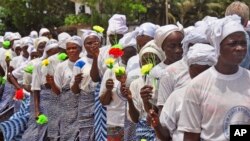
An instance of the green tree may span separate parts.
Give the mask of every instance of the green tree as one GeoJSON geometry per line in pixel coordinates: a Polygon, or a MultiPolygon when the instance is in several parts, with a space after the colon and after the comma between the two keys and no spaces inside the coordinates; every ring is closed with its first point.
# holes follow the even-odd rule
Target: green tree
{"type": "Polygon", "coordinates": [[[11,31],[16,30],[22,33],[23,34],[28,34],[32,29],[37,30],[38,30],[42,27],[47,27],[51,29],[55,27],[60,26],[64,24],[64,17],[67,15],[65,14],[74,13],[74,3],[67,0],[61,1],[63,0],[52,0],[54,1],[48,0],[1,0],[0,3],[1,7],[2,7],[9,12],[5,12],[7,19],[1,19],[9,31],[10,29],[11,31]],[[15,26],[13,27],[9,27],[10,22],[12,23],[10,24],[15,26]],[[12,20],[10,21],[9,22],[9,18],[12,20]]]}

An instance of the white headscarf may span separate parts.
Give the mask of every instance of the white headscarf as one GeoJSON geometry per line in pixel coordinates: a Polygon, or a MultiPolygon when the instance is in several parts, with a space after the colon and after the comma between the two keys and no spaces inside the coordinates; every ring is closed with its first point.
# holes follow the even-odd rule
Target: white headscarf
{"type": "Polygon", "coordinates": [[[60,48],[65,49],[66,49],[66,43],[67,39],[69,39],[71,37],[68,33],[64,32],[63,32],[59,34],[58,37],[58,44],[60,48]]]}
{"type": "Polygon", "coordinates": [[[22,44],[21,40],[14,40],[13,47],[14,51],[16,48],[16,47],[20,47],[21,49],[21,42],[22,44]]]}
{"type": "Polygon", "coordinates": [[[39,44],[43,42],[47,42],[46,43],[50,40],[46,37],[42,36],[43,37],[39,37],[37,40],[36,38],[35,45],[36,50],[37,49],[39,44]]]}
{"type": "Polygon", "coordinates": [[[31,37],[27,36],[28,37],[23,37],[21,40],[21,47],[32,45],[33,45],[33,39],[32,41],[31,37]]]}
{"type": "Polygon", "coordinates": [[[138,31],[138,35],[146,35],[151,37],[154,38],[156,30],[157,30],[157,28],[161,27],[159,26],[149,22],[147,22],[142,24],[137,28],[136,27],[136,31],[138,31]]]}
{"type": "Polygon", "coordinates": [[[216,21],[211,28],[209,33],[211,34],[207,36],[210,37],[210,41],[212,45],[216,48],[216,52],[219,57],[220,51],[220,44],[222,41],[224,39],[229,35],[235,32],[245,32],[243,25],[241,23],[241,18],[239,16],[235,15],[230,15],[232,16],[227,16],[223,18],[216,21]]]}
{"type": "Polygon", "coordinates": [[[17,40],[21,39],[21,35],[17,32],[13,33],[10,35],[9,41],[17,40]]]}
{"type": "Polygon", "coordinates": [[[5,34],[3,38],[5,39],[3,40],[7,40],[10,41],[10,39],[13,34],[12,32],[5,32],[5,34]]]}
{"type": "Polygon", "coordinates": [[[37,52],[37,51],[33,45],[29,45],[27,51],[29,54],[28,62],[29,61],[31,60],[31,53],[36,52],[37,52]]]}
{"type": "Polygon", "coordinates": [[[51,32],[46,28],[41,28],[39,32],[39,37],[41,37],[44,33],[49,32],[51,32]]]}
{"type": "Polygon", "coordinates": [[[146,53],[152,53],[156,55],[157,55],[158,58],[162,61],[166,58],[165,55],[164,51],[155,44],[154,40],[150,41],[140,50],[139,55],[140,60],[142,60],[142,56],[146,53]]]}
{"type": "Polygon", "coordinates": [[[109,25],[107,31],[107,35],[121,34],[125,34],[128,30],[128,28],[126,24],[126,16],[124,15],[118,14],[114,14],[109,20],[109,25]]]}
{"type": "Polygon", "coordinates": [[[198,26],[197,24],[196,27],[195,27],[190,31],[189,32],[184,38],[182,41],[183,55],[184,57],[187,53],[189,44],[202,43],[209,43],[208,39],[207,38],[206,32],[208,28],[208,27],[207,23],[203,22],[200,22],[198,26]]]}
{"type": "Polygon", "coordinates": [[[137,43],[136,40],[136,35],[137,35],[136,31],[131,32],[127,33],[123,36],[124,37],[119,40],[119,44],[121,44],[122,48],[130,47],[131,46],[135,48],[136,48],[137,43]]]}
{"type": "Polygon", "coordinates": [[[73,43],[79,46],[81,51],[82,49],[83,43],[81,38],[78,36],[73,36],[69,38],[66,42],[66,44],[69,43],[73,43]]]}
{"type": "Polygon", "coordinates": [[[187,55],[187,62],[188,66],[193,65],[191,64],[206,65],[213,66],[217,61],[216,52],[214,47],[207,44],[197,43],[195,44],[189,48],[187,55]]]}
{"type": "Polygon", "coordinates": [[[177,23],[177,26],[172,24],[163,26],[157,29],[155,35],[155,39],[154,37],[157,46],[161,48],[162,46],[162,44],[167,37],[172,33],[176,31],[178,31],[184,34],[183,27],[181,24],[177,23]]]}
{"type": "Polygon", "coordinates": [[[42,59],[46,59],[47,57],[47,51],[51,50],[49,49],[57,48],[58,46],[58,41],[54,39],[50,39],[46,44],[43,54],[42,59]]]}
{"type": "Polygon", "coordinates": [[[33,38],[34,39],[38,38],[38,34],[37,31],[31,31],[29,37],[33,38]]]}

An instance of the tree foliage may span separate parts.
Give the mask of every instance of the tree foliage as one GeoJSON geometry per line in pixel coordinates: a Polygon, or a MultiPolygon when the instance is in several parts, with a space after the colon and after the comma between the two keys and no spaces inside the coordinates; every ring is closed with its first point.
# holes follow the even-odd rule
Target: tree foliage
{"type": "Polygon", "coordinates": [[[64,17],[67,15],[65,14],[74,13],[74,3],[69,1],[56,0],[50,1],[52,0],[1,0],[0,2],[0,6],[5,9],[5,18],[2,19],[3,23],[7,26],[6,29],[12,31],[17,30],[23,34],[27,34],[29,31],[33,29],[38,30],[42,27],[44,27],[53,28],[64,24],[64,17]]]}

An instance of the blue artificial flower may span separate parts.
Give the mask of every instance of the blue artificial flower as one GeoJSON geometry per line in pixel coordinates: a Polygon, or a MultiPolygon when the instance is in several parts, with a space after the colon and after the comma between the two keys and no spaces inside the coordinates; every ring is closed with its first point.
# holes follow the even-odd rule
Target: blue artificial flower
{"type": "Polygon", "coordinates": [[[74,66],[79,67],[81,70],[85,64],[85,62],[81,60],[80,60],[76,62],[74,66]]]}

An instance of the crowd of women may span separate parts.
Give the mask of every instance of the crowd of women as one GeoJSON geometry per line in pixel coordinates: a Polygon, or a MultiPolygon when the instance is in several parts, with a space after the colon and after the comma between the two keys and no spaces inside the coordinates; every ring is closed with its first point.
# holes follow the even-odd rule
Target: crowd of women
{"type": "Polygon", "coordinates": [[[3,141],[17,140],[28,141],[119,141],[123,140],[130,141],[154,141],[158,140],[167,141],[198,141],[202,140],[223,141],[229,140],[230,125],[239,124],[250,124],[250,72],[248,71],[250,62],[248,51],[249,41],[249,36],[246,29],[249,17],[249,7],[241,2],[233,2],[227,7],[224,18],[219,18],[207,16],[193,25],[185,28],[179,23],[160,26],[147,22],[142,24],[131,31],[128,31],[125,15],[115,14],[109,19],[109,25],[106,32],[107,36],[107,45],[103,46],[103,28],[96,26],[91,30],[82,30],[82,36],[70,35],[64,32],[59,34],[57,39],[52,39],[49,29],[43,28],[38,32],[32,31],[29,36],[22,37],[16,32],[6,32],[1,40],[0,57],[0,127],[3,141]]]}

